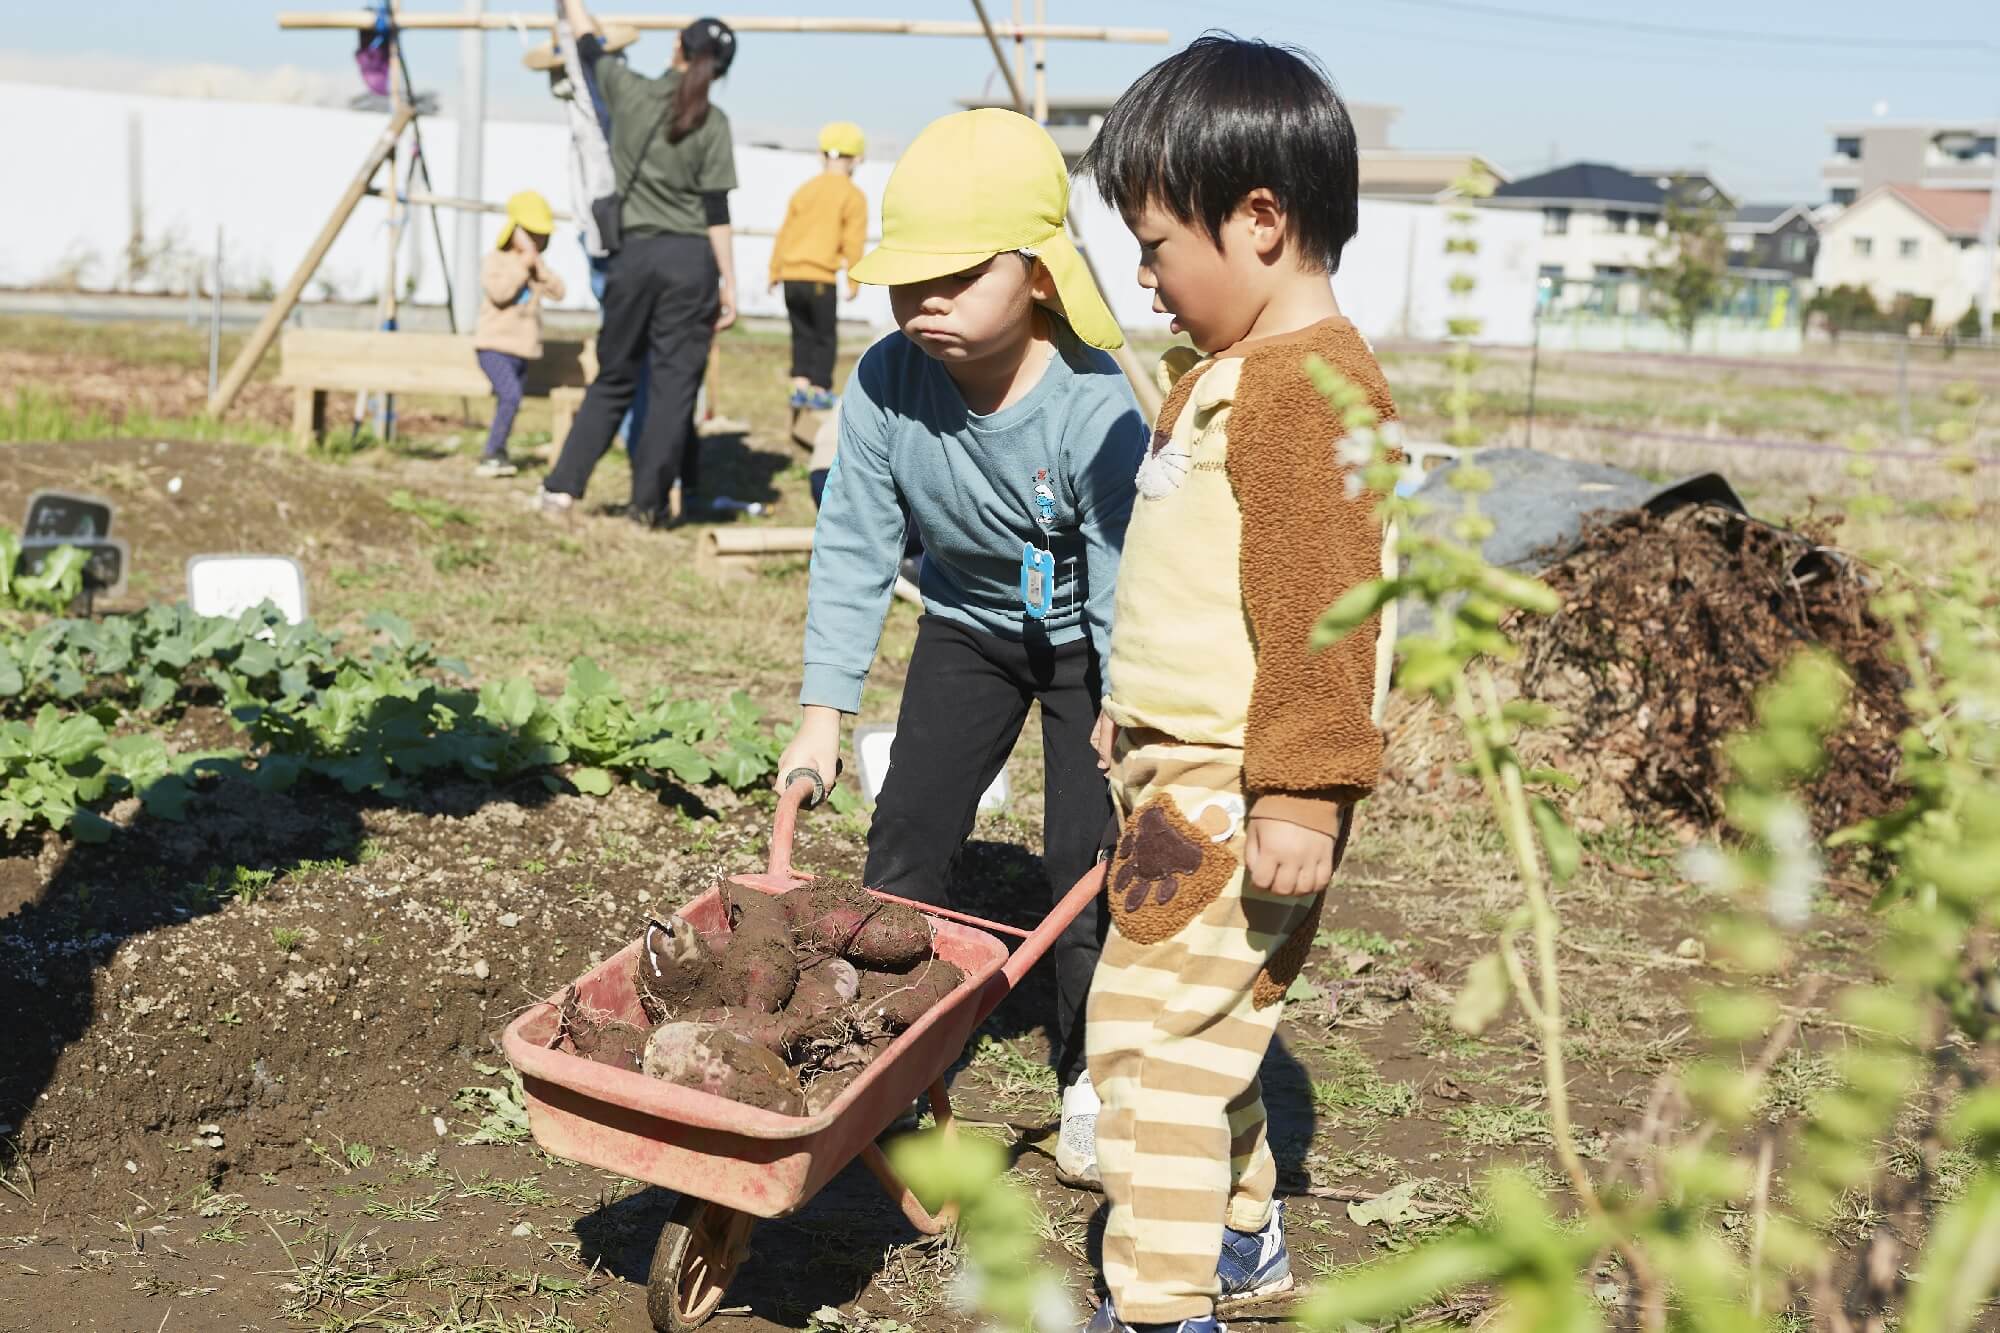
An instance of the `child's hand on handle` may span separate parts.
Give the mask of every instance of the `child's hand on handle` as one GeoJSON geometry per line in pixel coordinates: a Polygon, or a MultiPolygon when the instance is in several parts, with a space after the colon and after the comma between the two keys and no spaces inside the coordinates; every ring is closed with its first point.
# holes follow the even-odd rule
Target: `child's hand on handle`
{"type": "Polygon", "coordinates": [[[787,777],[801,768],[820,774],[822,785],[829,788],[839,775],[839,753],[841,737],[841,714],[837,709],[809,704],[803,710],[798,730],[781,755],[777,768],[777,789],[782,796],[787,777]]]}
{"type": "Polygon", "coordinates": [[[1260,891],[1280,896],[1302,896],[1318,893],[1327,887],[1333,874],[1334,837],[1281,819],[1252,817],[1248,822],[1244,862],[1251,884],[1260,891]]]}
{"type": "Polygon", "coordinates": [[[1108,772],[1111,765],[1117,730],[1116,724],[1100,710],[1090,734],[1090,742],[1096,754],[1100,771],[1108,772]]]}

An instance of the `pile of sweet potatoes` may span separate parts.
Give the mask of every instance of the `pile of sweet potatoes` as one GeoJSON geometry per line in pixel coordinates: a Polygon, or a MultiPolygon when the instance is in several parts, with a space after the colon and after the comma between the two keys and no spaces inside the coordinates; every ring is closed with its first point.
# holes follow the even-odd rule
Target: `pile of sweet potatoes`
{"type": "Polygon", "coordinates": [[[777,896],[729,885],[722,890],[728,930],[704,937],[682,918],[650,922],[634,964],[633,983],[650,1030],[583,1009],[572,992],[562,1002],[556,1042],[577,1054],[786,1115],[814,1114],[831,1104],[896,1037],[953,992],[964,979],[958,967],[933,956],[930,922],[915,909],[874,899],[854,883],[819,881],[777,896]]]}

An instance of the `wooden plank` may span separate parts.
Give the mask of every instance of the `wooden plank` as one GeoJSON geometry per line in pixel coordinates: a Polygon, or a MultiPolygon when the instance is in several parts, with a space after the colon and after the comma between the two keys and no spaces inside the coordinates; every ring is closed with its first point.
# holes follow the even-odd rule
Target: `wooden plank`
{"type": "MultiPolygon", "coordinates": [[[[471,338],[457,335],[335,330],[289,330],[282,339],[279,384],[340,387],[364,382],[377,391],[482,396],[490,395],[490,385],[479,366],[471,338]]],[[[560,340],[545,343],[543,358],[529,363],[524,379],[524,393],[541,398],[557,388],[583,388],[587,383],[584,342],[560,340]]]]}

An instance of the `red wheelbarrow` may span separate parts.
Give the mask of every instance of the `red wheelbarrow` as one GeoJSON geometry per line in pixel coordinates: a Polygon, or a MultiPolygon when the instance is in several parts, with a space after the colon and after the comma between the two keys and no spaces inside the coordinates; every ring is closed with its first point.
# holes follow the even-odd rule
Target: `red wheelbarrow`
{"type": "MultiPolygon", "coordinates": [[[[897,1176],[875,1141],[926,1090],[938,1125],[950,1134],[953,1118],[943,1078],[977,1028],[1100,891],[1103,866],[1086,875],[1032,932],[919,903],[908,904],[933,918],[933,951],[966,974],[958,990],[895,1040],[832,1104],[816,1115],[788,1117],[555,1050],[560,996],[534,1006],[508,1025],[502,1049],[522,1077],[532,1137],[548,1153],[677,1191],[680,1199],[656,1246],[648,1281],[648,1313],[660,1333],[694,1329],[713,1315],[745,1257],[753,1219],[783,1217],[799,1209],[858,1154],[918,1231],[937,1235],[953,1219],[930,1213],[897,1176]],[[1010,956],[1002,935],[1019,939],[1010,956]]],[[[789,785],[778,806],[766,873],[734,877],[732,883],[775,894],[811,878],[789,868],[798,809],[817,785],[805,776],[789,785]]],[[[648,1027],[631,981],[637,939],[574,983],[582,1003],[648,1027]]],[[[726,931],[721,893],[712,889],[677,913],[706,936],[726,931]]]]}

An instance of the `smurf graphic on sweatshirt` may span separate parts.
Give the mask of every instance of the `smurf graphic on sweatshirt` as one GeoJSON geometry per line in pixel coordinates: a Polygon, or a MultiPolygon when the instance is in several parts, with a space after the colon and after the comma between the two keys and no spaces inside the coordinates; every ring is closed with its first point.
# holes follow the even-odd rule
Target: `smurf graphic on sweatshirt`
{"type": "Polygon", "coordinates": [[[1036,474],[1036,480],[1033,491],[1037,511],[1036,520],[1043,529],[1052,529],[1056,524],[1055,495],[1048,483],[1048,469],[1039,469],[1036,474]]]}

